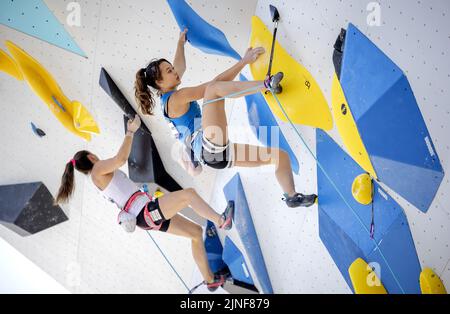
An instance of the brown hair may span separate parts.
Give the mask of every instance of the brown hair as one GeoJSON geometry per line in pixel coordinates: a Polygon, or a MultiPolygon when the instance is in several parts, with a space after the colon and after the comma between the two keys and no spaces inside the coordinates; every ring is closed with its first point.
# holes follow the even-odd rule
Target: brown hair
{"type": "Polygon", "coordinates": [[[76,170],[86,175],[88,175],[92,171],[94,164],[88,159],[88,155],[91,155],[91,153],[87,151],[80,151],[75,155],[73,159],[75,166],[72,161],[66,164],[65,170],[61,181],[61,185],[58,192],[56,199],[55,204],[60,204],[67,203],[72,195],[74,191],[75,186],[74,177],[74,171],[76,170]]]}
{"type": "Polygon", "coordinates": [[[155,100],[152,92],[149,86],[157,91],[158,96],[161,96],[160,88],[155,81],[162,80],[162,73],[160,69],[160,65],[164,62],[171,63],[165,59],[156,59],[151,61],[147,68],[142,69],[137,72],[136,76],[135,89],[135,93],[136,101],[142,113],[146,115],[153,115],[153,110],[155,106],[155,100]]]}

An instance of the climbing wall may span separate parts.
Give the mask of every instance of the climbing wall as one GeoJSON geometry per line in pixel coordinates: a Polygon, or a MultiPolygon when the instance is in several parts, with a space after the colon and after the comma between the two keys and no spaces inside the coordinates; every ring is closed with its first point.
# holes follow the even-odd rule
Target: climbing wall
{"type": "MultiPolygon", "coordinates": [[[[268,26],[272,26],[268,8],[270,4],[276,5],[282,16],[279,29],[279,41],[295,59],[304,65],[313,75],[321,86],[327,100],[331,103],[331,84],[334,71],[332,60],[333,46],[341,28],[347,28],[349,22],[353,23],[404,70],[410,81],[444,168],[448,172],[450,154],[448,132],[449,112],[446,99],[449,95],[447,86],[450,82],[448,54],[450,5],[444,1],[417,2],[401,1],[391,2],[379,1],[381,17],[380,26],[372,26],[374,14],[373,5],[366,1],[271,1],[259,0],[256,13],[268,26]]],[[[274,290],[283,293],[344,293],[351,292],[319,237],[318,212],[316,206],[306,210],[294,210],[285,208],[281,201],[281,189],[274,183],[273,168],[253,170],[239,169],[267,265],[274,290]]],[[[444,205],[448,203],[449,181],[446,176],[429,212],[424,214],[401,198],[391,189],[384,187],[404,209],[410,224],[421,267],[432,267],[448,286],[450,279],[450,253],[448,240],[450,233],[450,210],[444,205]]],[[[315,161],[289,125],[280,122],[283,131],[300,162],[300,175],[295,177],[299,192],[316,192],[317,165],[315,161]]],[[[241,129],[245,124],[245,103],[232,105],[232,139],[237,142],[258,144],[252,133],[241,129]]],[[[307,127],[297,126],[309,147],[315,155],[315,131],[307,127]]],[[[216,182],[217,191],[230,179],[233,171],[228,174],[220,174],[216,182]]],[[[343,145],[339,134],[335,128],[330,133],[335,140],[343,145]]],[[[223,203],[223,197],[217,192],[215,197],[219,203],[223,203]]]]}
{"type": "MultiPolygon", "coordinates": [[[[163,57],[173,59],[179,32],[166,1],[125,1],[113,0],[81,3],[81,26],[69,26],[67,22],[69,1],[50,0],[45,3],[89,58],[85,59],[0,24],[0,48],[6,51],[4,40],[11,40],[28,52],[52,73],[69,98],[81,101],[93,115],[103,132],[88,145],[66,131],[27,86],[12,79],[4,73],[0,72],[0,85],[2,116],[0,143],[0,185],[39,181],[43,181],[52,193],[56,194],[65,165],[77,150],[88,149],[106,159],[116,153],[123,139],[123,114],[98,85],[101,67],[107,69],[127,98],[134,105],[134,80],[137,70],[147,65],[152,58],[163,57]],[[48,134],[42,139],[36,138],[29,127],[31,120],[48,134]]],[[[186,289],[169,267],[146,233],[140,231],[128,236],[116,223],[117,209],[99,195],[86,177],[77,174],[75,195],[71,204],[63,208],[69,218],[68,222],[26,239],[19,237],[0,225],[0,236],[74,293],[185,293],[186,289]]],[[[197,12],[231,34],[229,40],[237,50],[244,51],[246,44],[240,40],[249,36],[250,19],[255,9],[256,1],[248,1],[244,4],[234,0],[224,5],[219,1],[194,1],[190,3],[197,12]],[[228,18],[223,20],[224,12],[228,18]]],[[[207,201],[211,196],[215,173],[209,170],[194,181],[170,158],[174,139],[158,111],[155,117],[143,119],[152,132],[167,171],[185,188],[194,187],[207,201]]],[[[227,69],[231,63],[231,59],[207,56],[186,45],[188,70],[184,84],[190,85],[202,82],[227,69]]],[[[176,237],[154,234],[156,240],[189,286],[192,272],[195,267],[191,254],[190,241],[176,237]]],[[[151,191],[157,187],[150,185],[151,191]]]]}
{"type": "MultiPolygon", "coordinates": [[[[280,42],[292,55],[309,69],[319,82],[330,102],[330,89],[333,69],[330,52],[341,27],[346,27],[349,22],[354,23],[404,70],[410,80],[421,110],[442,160],[444,170],[448,170],[448,138],[446,130],[449,113],[445,101],[449,80],[447,51],[449,44],[448,24],[449,4],[442,1],[412,4],[405,1],[397,1],[395,5],[381,1],[381,26],[368,26],[367,19],[371,12],[367,11],[367,2],[363,1],[291,2],[284,6],[282,2],[259,1],[257,10],[257,14],[269,23],[267,6],[271,3],[282,6],[281,13],[284,18],[281,28],[280,42]]],[[[448,272],[449,252],[448,248],[449,222],[449,213],[445,205],[448,199],[448,178],[445,178],[429,213],[425,215],[398,197],[395,192],[388,189],[390,193],[405,209],[411,228],[422,267],[431,266],[448,284],[449,276],[448,272]]],[[[298,240],[299,244],[289,241],[272,241],[273,245],[268,251],[272,252],[276,246],[282,252],[292,250],[292,257],[300,264],[293,271],[299,270],[298,276],[286,276],[283,280],[289,281],[289,278],[311,278],[311,282],[305,283],[305,287],[299,287],[299,291],[333,291],[325,288],[328,283],[335,282],[332,289],[348,289],[344,286],[340,286],[341,278],[334,273],[335,266],[328,267],[328,253],[321,248],[321,244],[311,245],[310,236],[315,242],[317,231],[317,211],[311,210],[307,226],[300,227],[303,233],[298,240]],[[297,250],[302,253],[295,256],[297,250]]],[[[302,175],[315,178],[316,165],[314,160],[309,156],[305,155],[299,158],[306,166],[302,175]]],[[[314,144],[314,138],[300,128],[306,139],[314,144]]],[[[333,137],[340,142],[340,138],[336,131],[332,131],[333,137]]],[[[265,204],[260,204],[252,208],[264,208],[265,204]]],[[[294,135],[291,143],[299,143],[294,135]]],[[[285,130],[287,138],[292,133],[285,130]]],[[[304,147],[298,146],[299,151],[304,151],[304,147]]],[[[273,266],[268,266],[269,270],[274,271],[273,266]]]]}
{"type": "MultiPolygon", "coordinates": [[[[81,27],[66,25],[68,1],[46,0],[46,4],[89,58],[85,59],[0,24],[0,48],[5,49],[4,40],[11,40],[26,50],[37,59],[53,74],[70,98],[80,100],[94,116],[103,133],[87,145],[65,131],[28,87],[0,73],[0,89],[2,114],[0,131],[0,185],[37,181],[43,181],[52,193],[56,193],[64,165],[78,149],[89,149],[106,158],[117,151],[123,136],[123,118],[119,109],[98,86],[100,68],[104,66],[133,105],[133,83],[136,71],[155,57],[172,58],[179,29],[165,1],[119,0],[81,2],[81,27]],[[49,134],[43,139],[36,138],[28,127],[31,120],[49,134]]],[[[245,51],[250,34],[250,19],[255,13],[270,27],[269,4],[277,5],[282,17],[279,32],[279,41],[294,58],[308,69],[322,88],[327,100],[331,102],[331,84],[334,71],[332,60],[333,45],[341,29],[353,23],[404,70],[409,79],[444,169],[448,173],[450,164],[449,115],[448,105],[450,80],[448,50],[450,43],[449,24],[450,4],[445,0],[412,2],[406,0],[380,1],[380,26],[373,26],[374,12],[368,1],[354,0],[279,1],[191,0],[189,4],[203,17],[225,33],[232,47],[241,54],[245,51]]],[[[77,293],[186,292],[184,288],[145,233],[126,234],[115,224],[116,210],[100,197],[87,179],[77,174],[77,188],[73,202],[64,209],[70,221],[26,239],[21,238],[0,226],[1,236],[71,291],[77,293]]],[[[184,187],[195,187],[210,204],[220,212],[226,203],[223,188],[239,171],[274,293],[351,293],[349,288],[319,237],[318,206],[307,209],[288,209],[281,200],[282,192],[275,182],[274,167],[255,169],[233,169],[218,173],[209,170],[194,180],[169,158],[173,142],[170,132],[158,111],[155,117],[144,119],[153,134],[167,171],[184,187]]],[[[449,179],[445,177],[436,198],[426,215],[402,199],[394,191],[384,187],[405,210],[422,267],[432,267],[448,287],[450,283],[450,240],[449,179]]],[[[317,169],[315,160],[287,123],[278,121],[299,162],[300,175],[294,177],[299,192],[317,193],[317,169]]],[[[207,55],[187,45],[188,70],[183,83],[187,86],[211,79],[233,63],[231,58],[207,55]]],[[[156,234],[155,238],[189,286],[197,279],[188,240],[156,234]]],[[[245,101],[227,101],[231,141],[258,145],[258,141],[249,129],[245,101]]],[[[316,134],[312,128],[297,126],[309,147],[315,154],[316,134]]],[[[329,133],[337,143],[343,144],[335,128],[329,133]]],[[[243,246],[234,232],[231,237],[238,246],[243,246]]],[[[247,68],[244,73],[247,78],[252,76],[247,68]]]]}

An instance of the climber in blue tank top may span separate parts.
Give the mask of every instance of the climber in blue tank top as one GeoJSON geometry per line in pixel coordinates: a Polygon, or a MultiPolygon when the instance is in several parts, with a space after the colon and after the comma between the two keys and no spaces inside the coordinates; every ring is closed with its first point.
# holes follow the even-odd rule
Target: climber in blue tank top
{"type": "Polygon", "coordinates": [[[169,124],[175,137],[184,144],[187,151],[187,153],[182,160],[190,160],[182,167],[189,168],[193,168],[191,174],[194,175],[202,170],[200,165],[202,158],[201,156],[202,152],[202,142],[200,141],[200,137],[196,136],[202,127],[201,121],[202,117],[200,106],[197,101],[192,101],[189,105],[188,111],[180,117],[171,117],[169,114],[168,105],[170,98],[176,91],[171,91],[161,96],[161,103],[163,115],[169,124]]]}
{"type": "Polygon", "coordinates": [[[172,91],[162,95],[161,100],[162,108],[165,118],[173,124],[178,132],[177,139],[183,142],[185,142],[187,138],[193,134],[201,128],[201,121],[202,115],[200,107],[197,101],[191,102],[188,112],[182,116],[177,118],[173,118],[169,117],[168,112],[167,105],[171,95],[176,91],[172,91]]]}
{"type": "Polygon", "coordinates": [[[238,98],[229,96],[237,93],[242,97],[271,89],[276,93],[282,93],[281,82],[284,76],[281,72],[262,81],[240,82],[233,81],[246,66],[255,62],[261,55],[266,53],[264,48],[249,48],[242,60],[229,69],[212,80],[198,86],[178,89],[186,69],[186,64],[184,48],[186,41],[187,29],[180,36],[173,65],[165,59],[154,60],[145,68],[138,71],[135,84],[136,100],[143,114],[152,115],[156,104],[151,88],[161,97],[161,105],[164,116],[176,136],[186,146],[186,152],[190,155],[189,162],[184,162],[186,158],[179,158],[186,170],[193,175],[197,175],[202,165],[218,170],[234,167],[248,167],[252,168],[270,165],[276,165],[276,177],[284,193],[284,200],[289,207],[309,207],[316,203],[317,195],[305,195],[296,192],[289,154],[279,149],[231,143],[228,137],[228,124],[226,115],[224,98],[238,98]],[[205,104],[201,110],[197,100],[204,99],[205,104]]]}

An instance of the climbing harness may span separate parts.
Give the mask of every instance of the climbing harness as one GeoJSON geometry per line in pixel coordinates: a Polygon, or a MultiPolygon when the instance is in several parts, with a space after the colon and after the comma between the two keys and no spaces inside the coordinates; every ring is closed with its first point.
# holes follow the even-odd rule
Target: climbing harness
{"type": "MultiPolygon", "coordinates": [[[[158,209],[150,210],[148,204],[155,201],[152,196],[145,192],[139,191],[134,194],[131,197],[127,202],[124,208],[121,213],[124,212],[128,213],[133,204],[135,200],[142,196],[145,196],[149,198],[149,203],[146,204],[144,208],[144,217],[145,221],[149,227],[147,228],[141,228],[145,230],[151,230],[158,231],[162,228],[162,224],[157,225],[155,222],[160,221],[164,218],[160,214],[158,209]]],[[[119,213],[118,220],[119,220],[121,215],[119,213]]]]}

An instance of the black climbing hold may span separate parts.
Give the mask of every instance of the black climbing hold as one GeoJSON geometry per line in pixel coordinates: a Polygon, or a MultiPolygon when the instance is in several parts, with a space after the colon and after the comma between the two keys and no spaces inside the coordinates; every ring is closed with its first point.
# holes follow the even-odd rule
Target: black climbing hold
{"type": "Polygon", "coordinates": [[[343,115],[346,115],[348,111],[347,110],[347,106],[344,104],[342,104],[341,109],[343,115]]]}
{"type": "Polygon", "coordinates": [[[271,5],[270,4],[270,9],[272,20],[274,23],[279,21],[280,19],[280,15],[278,10],[275,6],[271,5]]]}
{"type": "MultiPolygon", "coordinates": [[[[166,171],[150,131],[143,123],[141,128],[137,131],[134,137],[132,149],[128,164],[130,179],[138,183],[147,183],[154,182],[158,185],[171,192],[182,190],[182,188],[166,171]]],[[[115,83],[105,69],[102,67],[99,84],[103,89],[125,113],[124,115],[125,131],[126,125],[130,117],[134,118],[137,114],[136,112],[115,83]]]]}
{"type": "Polygon", "coordinates": [[[341,72],[342,62],[345,46],[346,31],[345,29],[341,29],[341,31],[338,37],[334,46],[333,59],[334,66],[335,68],[335,72],[339,80],[340,78],[341,72]]]}
{"type": "Polygon", "coordinates": [[[36,182],[32,183],[0,186],[0,223],[21,236],[27,236],[32,235],[52,227],[68,220],[67,216],[59,206],[54,206],[54,198],[46,187],[42,182],[36,182]]]}

